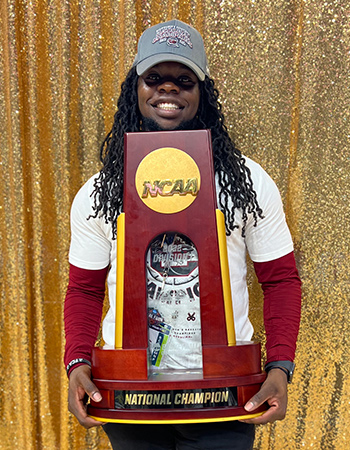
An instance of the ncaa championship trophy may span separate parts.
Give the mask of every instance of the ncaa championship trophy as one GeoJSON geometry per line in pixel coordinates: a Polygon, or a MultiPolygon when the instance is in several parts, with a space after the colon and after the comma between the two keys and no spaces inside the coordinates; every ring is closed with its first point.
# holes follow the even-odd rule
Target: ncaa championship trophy
{"type": "Polygon", "coordinates": [[[260,388],[266,376],[261,370],[261,358],[260,343],[236,341],[235,336],[224,217],[217,207],[210,130],[133,133],[125,134],[124,187],[124,206],[117,223],[117,280],[115,338],[115,349],[94,348],[92,355],[92,376],[103,397],[101,402],[89,402],[88,415],[104,422],[137,423],[184,423],[225,421],[254,417],[262,414],[268,406],[262,405],[250,415],[243,406],[260,388]]]}

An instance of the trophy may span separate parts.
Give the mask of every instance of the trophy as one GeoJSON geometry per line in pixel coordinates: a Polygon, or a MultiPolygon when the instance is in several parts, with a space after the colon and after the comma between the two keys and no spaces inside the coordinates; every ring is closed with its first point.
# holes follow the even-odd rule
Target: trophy
{"type": "Polygon", "coordinates": [[[259,343],[236,341],[235,335],[224,217],[217,205],[210,130],[129,133],[125,134],[124,188],[124,206],[117,223],[117,280],[115,334],[115,349],[94,348],[92,354],[92,376],[103,397],[101,402],[89,402],[88,415],[103,422],[136,423],[185,423],[227,421],[260,416],[267,408],[266,403],[250,414],[244,408],[245,403],[259,390],[266,374],[261,371],[261,352],[259,343]]]}

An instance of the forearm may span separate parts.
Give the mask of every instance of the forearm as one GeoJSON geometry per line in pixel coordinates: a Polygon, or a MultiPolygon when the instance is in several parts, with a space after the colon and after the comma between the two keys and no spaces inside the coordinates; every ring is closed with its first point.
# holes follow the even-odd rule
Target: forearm
{"type": "Polygon", "coordinates": [[[65,355],[64,360],[66,367],[74,359],[81,358],[91,362],[91,351],[96,341],[100,327],[105,291],[105,281],[108,270],[107,267],[100,270],[89,270],[81,269],[71,265],[70,270],[69,283],[65,301],[64,314],[66,341],[65,355]]]}
{"type": "Polygon", "coordinates": [[[282,360],[294,361],[296,343],[299,329],[301,305],[301,283],[296,266],[293,252],[289,254],[276,260],[263,263],[256,263],[254,264],[258,279],[262,286],[264,294],[264,319],[266,335],[266,340],[267,362],[282,360]]]}

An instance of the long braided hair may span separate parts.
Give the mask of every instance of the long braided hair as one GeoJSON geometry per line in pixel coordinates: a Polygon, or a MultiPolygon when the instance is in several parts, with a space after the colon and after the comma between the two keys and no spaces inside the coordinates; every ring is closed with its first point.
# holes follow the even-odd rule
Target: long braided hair
{"type": "MultiPolygon", "coordinates": [[[[206,77],[203,82],[199,81],[200,97],[196,129],[211,129],[214,166],[214,170],[217,175],[220,188],[219,197],[219,206],[225,216],[226,232],[228,236],[239,225],[235,225],[235,209],[241,209],[243,222],[242,234],[244,238],[248,214],[252,214],[255,226],[259,217],[263,217],[261,208],[259,207],[250,172],[241,153],[235,146],[229,136],[224,122],[224,118],[218,98],[219,94],[212,79],[206,77]]],[[[94,198],[94,214],[88,218],[104,217],[106,223],[111,222],[114,240],[116,236],[117,216],[122,212],[123,202],[124,137],[124,133],[142,131],[142,118],[138,108],[137,84],[138,80],[136,69],[132,68],[123,82],[112,129],[106,137],[101,147],[100,156],[103,167],[94,182],[94,190],[92,194],[94,198]]]]}

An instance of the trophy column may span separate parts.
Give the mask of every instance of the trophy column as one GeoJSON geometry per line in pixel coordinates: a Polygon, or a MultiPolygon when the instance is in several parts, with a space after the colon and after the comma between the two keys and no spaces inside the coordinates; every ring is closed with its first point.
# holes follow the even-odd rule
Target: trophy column
{"type": "MultiPolygon", "coordinates": [[[[252,342],[236,342],[235,336],[227,253],[224,217],[217,207],[210,134],[208,130],[190,131],[131,133],[125,134],[124,211],[118,218],[117,251],[117,282],[115,350],[94,348],[92,358],[92,376],[103,397],[102,402],[89,404],[88,412],[92,417],[105,422],[144,423],[183,423],[231,420],[257,416],[267,409],[265,404],[252,414],[247,414],[243,406],[260,388],[266,376],[261,371],[260,344],[252,342]],[[150,308],[147,302],[147,278],[146,257],[154,242],[171,235],[179,237],[194,246],[198,259],[202,362],[201,366],[186,370],[156,366],[157,352],[149,351],[149,327],[159,333],[156,337],[160,346],[167,337],[172,338],[171,326],[166,327],[160,312],[155,308],[150,308]]],[[[190,313],[188,321],[196,317],[190,313]]]]}

